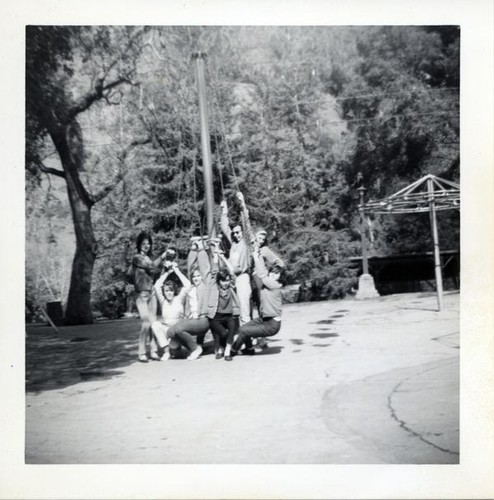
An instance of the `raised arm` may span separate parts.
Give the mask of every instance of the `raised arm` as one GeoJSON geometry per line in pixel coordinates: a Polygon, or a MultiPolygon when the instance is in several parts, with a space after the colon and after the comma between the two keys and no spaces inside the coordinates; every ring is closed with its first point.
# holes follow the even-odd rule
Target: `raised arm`
{"type": "Polygon", "coordinates": [[[162,288],[165,281],[172,272],[173,272],[171,268],[170,267],[167,271],[160,276],[154,285],[154,289],[156,293],[158,299],[161,305],[164,302],[165,298],[162,291],[162,288]]]}
{"type": "Polygon", "coordinates": [[[219,256],[219,261],[223,263],[224,265],[228,270],[232,278],[232,280],[235,280],[235,275],[233,267],[229,261],[227,260],[223,254],[218,254],[219,256]]]}
{"type": "Polygon", "coordinates": [[[163,259],[163,254],[153,261],[151,261],[148,257],[138,254],[133,257],[132,264],[135,267],[143,269],[147,271],[153,272],[157,271],[158,267],[163,259]]]}
{"type": "Polygon", "coordinates": [[[175,272],[176,275],[179,279],[180,280],[183,287],[180,293],[180,295],[185,295],[190,288],[191,287],[191,283],[187,277],[183,274],[179,268],[177,263],[175,262],[174,262],[171,267],[172,272],[175,272]]]}
{"type": "Polygon", "coordinates": [[[247,243],[255,248],[256,244],[256,240],[254,230],[253,232],[252,226],[250,221],[249,212],[247,208],[243,194],[239,190],[237,193],[237,199],[239,200],[241,207],[241,221],[242,227],[247,243]]]}
{"type": "Polygon", "coordinates": [[[191,274],[194,269],[198,269],[204,280],[211,269],[211,265],[209,257],[207,252],[204,246],[204,242],[202,237],[193,237],[192,244],[188,256],[187,266],[189,278],[190,278],[191,274]]]}
{"type": "Polygon", "coordinates": [[[231,234],[231,229],[229,225],[228,210],[227,204],[225,200],[223,200],[220,205],[222,210],[220,221],[220,225],[221,229],[222,232],[229,242],[230,244],[232,243],[231,234]]]}

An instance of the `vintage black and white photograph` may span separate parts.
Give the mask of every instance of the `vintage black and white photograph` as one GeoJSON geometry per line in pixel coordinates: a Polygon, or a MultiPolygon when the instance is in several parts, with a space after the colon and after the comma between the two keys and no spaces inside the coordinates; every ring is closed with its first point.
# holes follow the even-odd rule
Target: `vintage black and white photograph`
{"type": "Polygon", "coordinates": [[[0,302],[0,377],[1,383],[0,499],[154,498],[241,499],[492,498],[494,455],[493,395],[494,365],[494,237],[493,4],[488,0],[346,0],[269,0],[166,0],[61,2],[57,0],[22,0],[0,4],[0,77],[2,176],[0,184],[2,298],[0,302]]]}
{"type": "Polygon", "coordinates": [[[460,47],[462,33],[459,25],[281,26],[29,25],[25,29],[25,170],[25,464],[460,464],[460,47]]]}

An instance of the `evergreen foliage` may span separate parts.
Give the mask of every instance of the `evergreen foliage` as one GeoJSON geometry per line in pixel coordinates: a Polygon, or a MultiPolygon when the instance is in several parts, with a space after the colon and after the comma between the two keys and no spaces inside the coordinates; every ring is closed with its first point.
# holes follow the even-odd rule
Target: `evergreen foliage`
{"type": "MultiPolygon", "coordinates": [[[[254,225],[266,228],[270,245],[287,261],[289,282],[311,282],[322,297],[341,298],[355,286],[356,277],[347,259],[360,255],[360,227],[357,187],[363,183],[368,199],[385,197],[429,172],[457,182],[459,178],[459,30],[455,27],[195,27],[182,26],[136,29],[104,27],[82,28],[33,28],[28,29],[26,163],[28,220],[53,218],[34,211],[37,193],[46,187],[40,181],[47,155],[55,162],[54,147],[39,116],[47,118],[47,107],[62,111],[91,88],[95,70],[105,68],[129,79],[79,113],[78,143],[71,146],[82,151],[80,178],[91,195],[106,185],[112,186],[92,209],[91,216],[98,248],[92,282],[92,303],[106,316],[117,317],[125,311],[129,289],[124,276],[134,249],[135,236],[144,229],[155,233],[154,247],[158,253],[171,244],[179,250],[179,261],[184,265],[190,236],[205,233],[204,191],[197,100],[192,54],[197,51],[206,52],[210,138],[213,161],[215,203],[227,198],[233,219],[238,215],[234,192],[242,190],[254,225]],[[42,100],[32,86],[41,80],[42,100]],[[132,50],[121,49],[132,39],[132,50]],[[107,66],[118,54],[116,66],[107,66]]],[[[431,248],[429,223],[425,216],[377,217],[371,220],[374,254],[392,254],[427,251],[431,248]]],[[[459,214],[446,212],[439,214],[439,233],[443,249],[459,248],[459,214]]],[[[38,291],[32,302],[46,301],[46,292],[38,291]]],[[[28,269],[27,280],[33,279],[33,273],[28,269]]]]}

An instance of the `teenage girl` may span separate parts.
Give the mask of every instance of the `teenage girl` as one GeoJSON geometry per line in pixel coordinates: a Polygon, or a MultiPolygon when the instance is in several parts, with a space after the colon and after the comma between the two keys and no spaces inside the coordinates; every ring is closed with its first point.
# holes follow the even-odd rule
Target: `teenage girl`
{"type": "Polygon", "coordinates": [[[157,306],[156,297],[153,291],[153,287],[154,277],[157,272],[162,261],[164,260],[166,252],[153,261],[151,258],[152,252],[152,239],[150,234],[146,232],[142,232],[137,236],[136,247],[137,252],[132,259],[132,269],[136,302],[137,307],[141,321],[141,329],[139,334],[138,359],[141,362],[148,362],[148,358],[146,354],[146,341],[149,334],[151,324],[156,321],[156,314],[157,306]]]}
{"type": "Polygon", "coordinates": [[[164,352],[161,358],[158,358],[157,353],[153,359],[170,359],[170,354],[168,344],[168,334],[169,328],[177,323],[184,318],[185,304],[186,297],[191,287],[191,283],[183,274],[180,270],[176,262],[169,262],[166,270],[154,285],[155,292],[161,307],[162,316],[160,321],[156,321],[152,323],[151,328],[157,342],[160,347],[164,348],[164,352]],[[172,281],[168,279],[173,272],[178,277],[182,285],[181,291],[177,294],[177,285],[172,281]]]}

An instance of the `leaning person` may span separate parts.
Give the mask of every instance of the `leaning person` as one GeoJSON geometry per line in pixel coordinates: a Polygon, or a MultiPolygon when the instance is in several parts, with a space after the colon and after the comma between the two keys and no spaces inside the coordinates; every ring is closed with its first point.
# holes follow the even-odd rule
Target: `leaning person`
{"type": "Polygon", "coordinates": [[[261,256],[259,251],[254,251],[253,256],[255,264],[255,269],[254,280],[260,294],[260,317],[256,318],[250,322],[240,327],[239,333],[232,346],[231,350],[232,356],[236,355],[244,343],[245,347],[242,353],[249,354],[255,354],[252,341],[254,339],[270,337],[276,335],[281,328],[282,298],[281,290],[282,286],[281,280],[283,268],[275,265],[268,273],[264,260],[261,256]]]}

